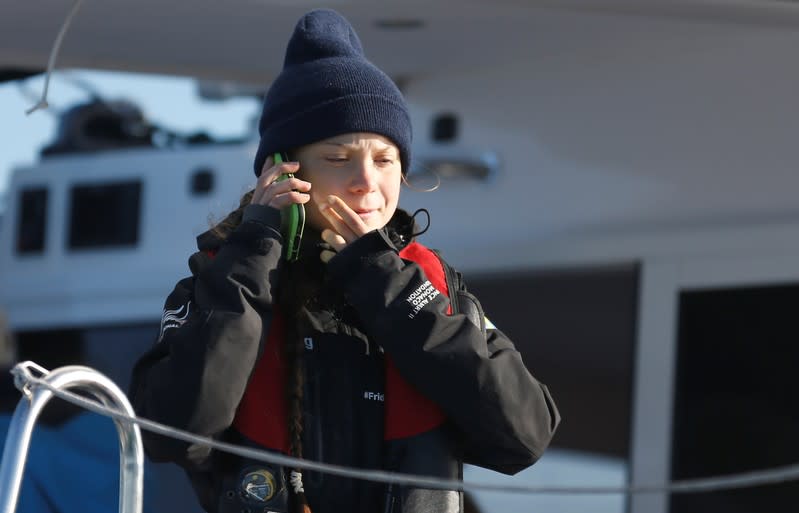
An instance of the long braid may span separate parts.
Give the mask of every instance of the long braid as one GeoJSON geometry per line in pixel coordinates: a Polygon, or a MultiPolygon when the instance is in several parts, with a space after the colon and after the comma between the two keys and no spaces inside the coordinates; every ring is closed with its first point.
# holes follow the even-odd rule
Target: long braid
{"type": "MultiPolygon", "coordinates": [[[[284,347],[284,355],[287,368],[285,388],[287,409],[287,423],[289,438],[289,454],[297,458],[302,458],[303,408],[304,374],[303,355],[304,344],[298,330],[298,313],[311,295],[308,290],[298,284],[303,282],[300,270],[294,265],[286,264],[280,280],[280,283],[293,285],[280,287],[279,302],[286,321],[286,329],[284,347]]],[[[211,231],[222,239],[226,239],[230,234],[242,221],[244,208],[250,203],[254,191],[250,190],[241,197],[239,207],[227,215],[222,221],[212,225],[211,231]]],[[[303,489],[302,475],[299,469],[292,469],[290,475],[292,513],[312,513],[303,489]]]]}
{"type": "MultiPolygon", "coordinates": [[[[288,315],[284,352],[287,368],[285,389],[287,402],[287,423],[289,438],[289,454],[299,459],[303,458],[303,447],[302,438],[304,417],[303,412],[304,379],[303,344],[296,328],[296,316],[288,315]]],[[[294,507],[291,509],[296,513],[311,513],[304,491],[301,470],[296,468],[290,471],[290,482],[293,494],[294,507]]]]}
{"type": "MultiPolygon", "coordinates": [[[[289,439],[289,455],[303,459],[303,433],[304,421],[303,408],[304,386],[304,344],[299,327],[299,314],[305,305],[309,296],[299,265],[286,263],[279,283],[284,284],[280,291],[280,306],[286,321],[286,328],[284,344],[284,354],[287,372],[286,373],[285,393],[287,408],[287,424],[289,439]]],[[[292,510],[295,513],[311,513],[303,486],[301,470],[294,467],[290,472],[290,478],[292,510]]]]}

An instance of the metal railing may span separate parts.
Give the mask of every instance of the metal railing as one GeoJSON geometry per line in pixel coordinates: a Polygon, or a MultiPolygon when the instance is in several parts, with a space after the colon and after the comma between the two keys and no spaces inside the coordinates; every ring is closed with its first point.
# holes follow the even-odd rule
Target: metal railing
{"type": "MultiPolygon", "coordinates": [[[[35,422],[45,405],[54,395],[53,391],[41,386],[32,386],[27,378],[32,377],[34,372],[39,373],[42,380],[56,390],[77,388],[92,395],[105,406],[113,408],[131,417],[135,416],[133,409],[124,393],[107,377],[91,368],[80,366],[68,366],[49,371],[31,362],[24,362],[17,365],[12,372],[15,377],[15,384],[24,394],[16,408],[9,427],[0,464],[0,513],[13,513],[16,508],[29,446],[35,422]]],[[[140,513],[142,509],[144,458],[140,429],[138,425],[114,419],[119,436],[120,446],[120,486],[119,513],[140,513]]]]}
{"type": "Polygon", "coordinates": [[[545,486],[526,484],[504,484],[471,482],[376,470],[361,469],[294,458],[277,452],[231,444],[185,431],[136,416],[126,397],[111,380],[93,369],[77,366],[63,367],[50,372],[31,362],[24,362],[14,367],[15,383],[24,396],[18,405],[11,422],[0,467],[0,513],[13,513],[16,506],[28,448],[34,424],[45,403],[54,396],[93,412],[113,418],[120,436],[120,513],[141,513],[142,503],[144,461],[140,427],[154,433],[247,458],[285,467],[306,469],[327,474],[382,483],[392,483],[430,489],[473,491],[479,490],[508,493],[576,495],[704,493],[799,481],[799,463],[738,473],[662,483],[602,486],[545,486]],[[75,394],[67,388],[78,388],[92,393],[99,402],[75,394]],[[33,377],[32,370],[40,375],[33,377]]]}

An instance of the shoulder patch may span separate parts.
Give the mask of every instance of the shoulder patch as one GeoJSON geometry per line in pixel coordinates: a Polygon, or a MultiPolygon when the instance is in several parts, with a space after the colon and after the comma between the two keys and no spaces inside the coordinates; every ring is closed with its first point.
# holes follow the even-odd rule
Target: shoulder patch
{"type": "Polygon", "coordinates": [[[177,328],[183,325],[187,320],[189,314],[191,301],[190,301],[176,309],[171,310],[169,309],[164,309],[161,322],[158,342],[160,342],[163,338],[165,331],[172,328],[177,328]]]}

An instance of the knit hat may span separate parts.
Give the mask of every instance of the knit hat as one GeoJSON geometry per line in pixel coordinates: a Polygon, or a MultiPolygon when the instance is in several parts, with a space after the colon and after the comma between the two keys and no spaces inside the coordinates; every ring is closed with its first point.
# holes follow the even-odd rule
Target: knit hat
{"type": "Polygon", "coordinates": [[[404,98],[392,80],[365,57],[360,40],[349,22],[337,12],[327,9],[318,9],[307,13],[298,21],[287,47],[283,69],[267,92],[259,125],[260,141],[254,162],[255,175],[259,175],[267,157],[276,152],[285,151],[345,133],[358,132],[370,132],[385,136],[398,146],[403,174],[410,164],[410,148],[412,136],[410,118],[404,98]]]}

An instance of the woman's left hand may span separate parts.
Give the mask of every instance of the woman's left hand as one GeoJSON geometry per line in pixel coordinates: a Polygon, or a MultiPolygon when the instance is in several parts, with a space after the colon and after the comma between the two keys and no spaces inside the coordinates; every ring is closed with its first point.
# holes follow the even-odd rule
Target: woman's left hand
{"type": "Polygon", "coordinates": [[[321,234],[322,239],[333,247],[335,251],[324,250],[320,257],[326,263],[338,252],[342,250],[349,244],[367,233],[371,230],[356,212],[351,209],[343,200],[336,196],[329,195],[327,203],[319,205],[320,211],[333,228],[325,228],[321,234]]]}

